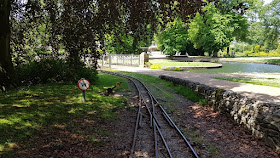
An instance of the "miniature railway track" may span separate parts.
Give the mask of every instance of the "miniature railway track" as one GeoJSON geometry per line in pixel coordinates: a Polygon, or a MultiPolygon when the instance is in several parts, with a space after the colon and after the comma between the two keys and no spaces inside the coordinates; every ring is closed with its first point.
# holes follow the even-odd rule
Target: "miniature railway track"
{"type": "Polygon", "coordinates": [[[103,72],[119,76],[125,78],[131,82],[135,87],[137,91],[139,100],[137,116],[134,132],[133,140],[130,155],[131,158],[136,157],[153,157],[157,158],[162,157],[171,157],[169,158],[178,157],[193,157],[198,158],[197,154],[189,142],[164,109],[146,86],[139,80],[133,77],[118,73],[103,71],[103,72]]]}

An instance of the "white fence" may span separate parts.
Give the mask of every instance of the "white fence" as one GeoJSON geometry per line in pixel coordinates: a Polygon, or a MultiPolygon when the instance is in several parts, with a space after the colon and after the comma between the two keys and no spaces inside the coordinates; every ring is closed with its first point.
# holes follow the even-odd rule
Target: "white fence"
{"type": "Polygon", "coordinates": [[[103,63],[99,64],[103,66],[109,64],[109,68],[112,65],[120,65],[135,66],[139,66],[140,64],[140,55],[128,54],[108,54],[110,55],[103,56],[101,61],[99,61],[103,63]]]}
{"type": "Polygon", "coordinates": [[[109,55],[108,58],[109,62],[113,65],[124,65],[139,66],[140,64],[140,55],[128,54],[117,54],[113,55],[109,55]]]}
{"type": "Polygon", "coordinates": [[[149,55],[145,53],[141,53],[140,55],[128,54],[111,54],[104,56],[103,55],[99,61],[98,59],[98,64],[102,69],[105,66],[111,68],[111,65],[122,65],[129,66],[144,67],[145,63],[149,61],[149,55]]]}

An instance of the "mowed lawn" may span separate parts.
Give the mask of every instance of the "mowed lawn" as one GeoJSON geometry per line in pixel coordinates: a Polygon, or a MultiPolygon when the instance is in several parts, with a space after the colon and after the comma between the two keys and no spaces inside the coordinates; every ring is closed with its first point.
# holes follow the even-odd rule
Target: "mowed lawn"
{"type": "Polygon", "coordinates": [[[216,63],[204,62],[176,62],[170,61],[156,60],[152,61],[154,60],[150,61],[153,64],[157,64],[161,66],[162,67],[205,67],[218,65],[216,63]]]}
{"type": "Polygon", "coordinates": [[[60,83],[39,85],[27,87],[21,87],[15,90],[12,90],[5,93],[0,93],[0,157],[12,157],[19,150],[26,149],[34,147],[34,143],[30,143],[30,139],[37,138],[39,134],[48,132],[50,133],[55,132],[62,128],[72,132],[69,133],[77,134],[83,137],[93,144],[101,145],[105,143],[99,138],[110,133],[101,129],[103,128],[94,129],[94,122],[100,122],[108,120],[113,121],[118,119],[118,115],[116,111],[126,106],[126,98],[122,97],[105,96],[100,93],[105,92],[105,88],[112,87],[118,82],[122,82],[121,86],[115,90],[122,91],[129,89],[127,82],[124,79],[114,76],[102,74],[98,74],[99,79],[96,83],[92,83],[92,85],[88,91],[86,91],[86,103],[82,103],[82,92],[78,89],[77,84],[70,84],[60,83]],[[87,120],[93,125],[81,130],[79,127],[82,123],[76,120],[87,120]]]}
{"type": "Polygon", "coordinates": [[[280,88],[280,79],[278,78],[249,78],[233,77],[215,77],[213,78],[218,79],[230,81],[244,83],[248,83],[258,85],[268,86],[280,88]]]}

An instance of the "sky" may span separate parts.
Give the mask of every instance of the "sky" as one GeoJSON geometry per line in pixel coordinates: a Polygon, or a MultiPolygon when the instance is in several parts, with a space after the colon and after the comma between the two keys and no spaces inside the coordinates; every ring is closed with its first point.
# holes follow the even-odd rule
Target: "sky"
{"type": "Polygon", "coordinates": [[[264,4],[268,4],[269,3],[273,1],[271,0],[264,0],[264,4]]]}

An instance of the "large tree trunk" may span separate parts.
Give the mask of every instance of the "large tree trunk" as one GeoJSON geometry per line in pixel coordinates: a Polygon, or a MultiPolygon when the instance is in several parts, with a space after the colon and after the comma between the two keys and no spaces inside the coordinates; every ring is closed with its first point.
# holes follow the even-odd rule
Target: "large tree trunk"
{"type": "Polygon", "coordinates": [[[213,57],[218,57],[218,51],[214,50],[213,53],[213,57]]]}
{"type": "Polygon", "coordinates": [[[137,47],[138,41],[136,38],[137,37],[134,37],[132,47],[133,52],[130,53],[135,54],[136,54],[137,47]]]}
{"type": "Polygon", "coordinates": [[[228,57],[231,56],[230,53],[230,47],[227,47],[227,55],[228,57]]]}
{"type": "Polygon", "coordinates": [[[4,90],[11,87],[13,83],[15,74],[13,66],[11,59],[10,48],[10,28],[9,19],[11,7],[11,0],[1,0],[0,3],[0,90],[4,90]]]}
{"type": "Polygon", "coordinates": [[[72,71],[77,72],[82,65],[84,63],[80,62],[79,51],[76,49],[74,49],[69,53],[68,60],[69,67],[72,71]]]}

